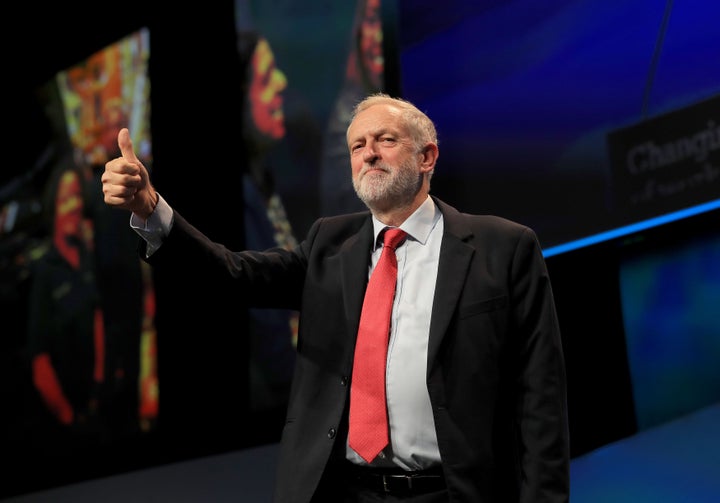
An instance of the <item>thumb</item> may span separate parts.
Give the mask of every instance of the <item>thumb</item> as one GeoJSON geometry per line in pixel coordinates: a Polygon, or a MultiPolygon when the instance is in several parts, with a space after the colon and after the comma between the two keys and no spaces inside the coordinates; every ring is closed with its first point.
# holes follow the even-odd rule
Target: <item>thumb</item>
{"type": "Polygon", "coordinates": [[[128,128],[122,128],[118,134],[118,145],[120,149],[122,156],[126,161],[140,164],[140,162],[134,151],[128,128]]]}

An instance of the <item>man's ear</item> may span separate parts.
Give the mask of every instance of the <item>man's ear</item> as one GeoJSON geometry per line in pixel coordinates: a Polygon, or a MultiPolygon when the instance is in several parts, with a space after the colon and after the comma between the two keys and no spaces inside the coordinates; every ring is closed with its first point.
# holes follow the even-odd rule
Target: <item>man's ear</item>
{"type": "Polygon", "coordinates": [[[434,143],[427,143],[423,148],[420,153],[422,157],[421,162],[421,171],[425,173],[429,172],[433,170],[437,161],[439,155],[439,151],[438,146],[434,143]]]}

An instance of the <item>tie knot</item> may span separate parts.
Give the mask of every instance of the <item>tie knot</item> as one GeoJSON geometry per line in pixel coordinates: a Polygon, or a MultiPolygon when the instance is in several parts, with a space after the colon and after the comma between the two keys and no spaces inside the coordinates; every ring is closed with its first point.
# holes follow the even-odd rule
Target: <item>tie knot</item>
{"type": "Polygon", "coordinates": [[[394,250],[401,244],[406,237],[406,232],[401,229],[397,228],[387,228],[384,232],[383,239],[383,243],[385,247],[389,247],[394,250]]]}

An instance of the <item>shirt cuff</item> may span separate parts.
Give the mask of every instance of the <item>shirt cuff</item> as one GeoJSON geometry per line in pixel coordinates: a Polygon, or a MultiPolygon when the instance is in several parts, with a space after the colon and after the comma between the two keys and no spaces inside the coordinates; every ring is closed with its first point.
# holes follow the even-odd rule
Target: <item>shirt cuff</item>
{"type": "Polygon", "coordinates": [[[161,246],[164,239],[169,234],[174,222],[174,213],[172,208],[158,193],[158,201],[152,214],[144,221],[133,213],[130,218],[130,227],[146,241],[146,258],[152,255],[161,246]]]}

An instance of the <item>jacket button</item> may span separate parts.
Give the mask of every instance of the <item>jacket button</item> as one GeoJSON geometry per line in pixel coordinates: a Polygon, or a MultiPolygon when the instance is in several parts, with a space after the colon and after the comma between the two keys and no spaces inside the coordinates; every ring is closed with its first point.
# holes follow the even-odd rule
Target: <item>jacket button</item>
{"type": "Polygon", "coordinates": [[[329,439],[331,439],[335,438],[336,434],[336,429],[334,428],[330,428],[328,431],[327,435],[329,439]]]}
{"type": "Polygon", "coordinates": [[[341,386],[347,386],[349,380],[347,376],[342,376],[340,382],[341,386]]]}

